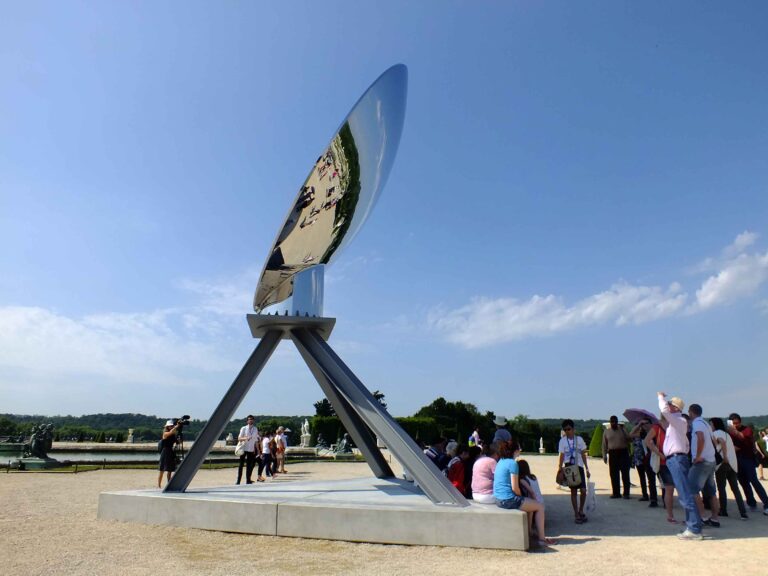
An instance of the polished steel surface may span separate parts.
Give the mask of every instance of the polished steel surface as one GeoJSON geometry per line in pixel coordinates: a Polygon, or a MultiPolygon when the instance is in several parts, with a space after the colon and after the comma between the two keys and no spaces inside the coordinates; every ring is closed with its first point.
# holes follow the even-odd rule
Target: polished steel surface
{"type": "MultiPolygon", "coordinates": [[[[259,311],[290,298],[294,291],[294,275],[319,264],[330,264],[357,233],[370,213],[389,175],[401,136],[405,112],[407,84],[407,68],[403,65],[395,65],[383,73],[368,89],[354,106],[325,150],[318,158],[300,189],[273,246],[260,278],[254,298],[254,310],[259,311]]],[[[314,306],[319,316],[323,310],[314,306]]]]}

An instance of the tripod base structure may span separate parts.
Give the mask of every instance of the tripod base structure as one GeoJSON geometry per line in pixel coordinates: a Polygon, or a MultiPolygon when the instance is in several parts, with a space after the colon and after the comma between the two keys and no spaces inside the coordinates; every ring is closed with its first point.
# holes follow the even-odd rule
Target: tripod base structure
{"type": "Polygon", "coordinates": [[[375,476],[380,479],[395,478],[391,468],[377,447],[376,437],[382,440],[392,454],[415,481],[426,496],[435,504],[467,508],[469,503],[423,453],[418,446],[377,401],[369,391],[326,342],[335,324],[335,319],[310,317],[261,315],[251,314],[246,317],[253,336],[262,339],[200,433],[174,476],[165,488],[164,493],[185,492],[215,442],[220,436],[282,338],[292,340],[349,434],[365,458],[375,476]]]}
{"type": "Polygon", "coordinates": [[[466,500],[382,407],[326,342],[335,322],[332,318],[251,315],[247,316],[253,335],[261,340],[197,438],[165,490],[140,490],[100,493],[98,515],[100,519],[254,534],[377,543],[526,550],[528,546],[527,516],[522,512],[466,500]],[[272,481],[266,484],[188,489],[189,484],[282,338],[292,340],[373,472],[373,477],[328,481],[272,481]],[[397,478],[376,445],[377,436],[416,482],[397,478]]]}

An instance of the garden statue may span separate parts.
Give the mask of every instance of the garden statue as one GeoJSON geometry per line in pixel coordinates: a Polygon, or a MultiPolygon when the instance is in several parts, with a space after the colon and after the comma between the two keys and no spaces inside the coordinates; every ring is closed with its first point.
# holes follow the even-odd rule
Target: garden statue
{"type": "Polygon", "coordinates": [[[29,445],[25,449],[25,457],[31,457],[33,458],[48,459],[47,452],[51,449],[53,437],[53,424],[41,425],[33,425],[30,438],[29,445]]]}
{"type": "Polygon", "coordinates": [[[352,453],[352,449],[351,449],[349,436],[346,432],[343,437],[336,447],[335,452],[338,453],[345,454],[352,453]]]}

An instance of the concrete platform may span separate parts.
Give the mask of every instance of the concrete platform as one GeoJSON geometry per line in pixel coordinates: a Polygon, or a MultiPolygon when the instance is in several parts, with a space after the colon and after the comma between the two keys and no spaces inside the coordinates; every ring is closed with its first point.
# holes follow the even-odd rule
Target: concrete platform
{"type": "Polygon", "coordinates": [[[404,480],[392,479],[363,478],[322,482],[281,482],[193,489],[184,493],[164,494],[158,490],[147,490],[100,493],[97,517],[104,519],[242,533],[376,543],[526,550],[528,546],[526,514],[518,511],[503,510],[493,505],[473,504],[465,509],[433,505],[417,486],[404,480]]]}

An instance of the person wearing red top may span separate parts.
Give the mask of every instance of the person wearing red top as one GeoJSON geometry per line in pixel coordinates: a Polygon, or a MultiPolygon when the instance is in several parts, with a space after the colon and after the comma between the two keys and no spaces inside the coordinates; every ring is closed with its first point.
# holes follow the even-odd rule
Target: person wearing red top
{"type": "Polygon", "coordinates": [[[462,495],[466,495],[465,476],[465,463],[469,457],[469,448],[465,445],[460,445],[457,450],[456,455],[450,462],[447,468],[447,477],[462,495]]]}
{"type": "MultiPolygon", "coordinates": [[[[671,474],[666,464],[666,460],[662,451],[665,438],[665,430],[661,424],[654,424],[646,436],[644,442],[650,453],[655,454],[659,459],[659,466],[658,473],[662,486],[662,499],[664,503],[667,515],[667,521],[676,525],[677,522],[674,517],[673,503],[674,489],[674,482],[671,474]]],[[[661,423],[666,424],[662,414],[661,423]]]]}
{"type": "Polygon", "coordinates": [[[754,439],[752,429],[742,424],[741,417],[736,412],[729,415],[730,421],[727,430],[732,439],[736,453],[738,465],[738,478],[743,490],[747,505],[753,510],[758,508],[753,489],[763,504],[763,513],[768,516],[768,495],[758,479],[756,472],[756,460],[754,452],[754,439]]]}

